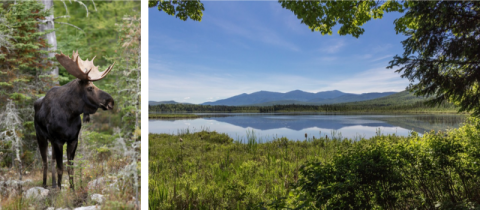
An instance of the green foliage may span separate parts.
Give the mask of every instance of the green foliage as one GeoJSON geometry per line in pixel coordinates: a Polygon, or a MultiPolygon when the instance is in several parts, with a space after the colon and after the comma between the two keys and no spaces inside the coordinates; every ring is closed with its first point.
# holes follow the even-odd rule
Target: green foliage
{"type": "Polygon", "coordinates": [[[28,129],[29,130],[33,130],[34,128],[34,122],[32,121],[26,121],[23,123],[23,127],[28,129]]]}
{"type": "Polygon", "coordinates": [[[4,105],[7,98],[12,99],[18,102],[32,102],[32,97],[39,92],[43,91],[41,87],[34,86],[37,81],[34,79],[37,75],[45,72],[51,65],[45,59],[43,55],[48,52],[46,50],[47,44],[43,36],[51,31],[38,32],[37,28],[49,13],[43,10],[43,4],[36,1],[22,1],[15,4],[9,3],[5,8],[0,6],[0,15],[5,24],[0,24],[0,34],[5,37],[9,44],[0,46],[0,85],[3,90],[0,94],[0,107],[4,105]]]}
{"type": "Polygon", "coordinates": [[[123,124],[122,129],[126,135],[135,141],[140,139],[140,119],[141,109],[140,107],[141,97],[141,29],[140,18],[132,17],[125,17],[122,23],[117,25],[117,29],[122,38],[120,44],[122,53],[116,59],[123,64],[118,70],[121,76],[120,80],[116,81],[117,88],[111,88],[116,89],[118,98],[124,101],[120,113],[123,124]]]}
{"type": "Polygon", "coordinates": [[[464,2],[437,1],[433,2],[409,2],[409,9],[404,16],[394,21],[397,33],[404,33],[408,38],[402,42],[404,50],[403,56],[395,56],[391,62],[389,68],[400,67],[396,72],[401,73],[403,78],[408,78],[410,82],[409,89],[422,96],[432,96],[428,103],[432,105],[437,105],[447,101],[454,103],[459,107],[459,111],[473,111],[473,115],[480,115],[480,103],[478,91],[480,79],[477,75],[479,59],[477,51],[480,41],[475,34],[480,33],[480,2],[464,2]]]}
{"type": "MultiPolygon", "coordinates": [[[[54,1],[54,13],[56,17],[61,17],[67,15],[70,17],[55,20],[59,24],[55,24],[58,43],[58,51],[69,54],[73,51],[78,50],[82,59],[90,59],[96,56],[95,61],[95,65],[101,66],[100,70],[104,69],[114,61],[121,50],[121,43],[124,39],[118,31],[118,25],[122,23],[125,16],[132,17],[139,14],[140,10],[140,2],[136,1],[98,1],[93,4],[92,2],[85,2],[87,9],[82,5],[73,1],[69,3],[66,0],[67,6],[67,10],[64,9],[63,1],[54,1]]],[[[61,85],[65,84],[74,79],[61,65],[59,69],[61,85]]],[[[104,88],[104,84],[112,83],[116,81],[111,75],[96,83],[100,89],[104,88]]],[[[112,72],[118,71],[119,64],[118,60],[112,72]]]]}
{"type": "Polygon", "coordinates": [[[480,160],[479,151],[479,138],[480,120],[471,118],[468,123],[461,128],[444,133],[426,133],[422,138],[415,135],[404,139],[393,136],[378,136],[368,140],[359,141],[346,150],[337,153],[331,162],[321,162],[315,161],[307,163],[300,170],[302,177],[298,183],[299,189],[315,200],[316,207],[320,208],[379,209],[408,209],[412,208],[433,209],[440,207],[442,209],[460,209],[471,205],[476,208],[480,208],[479,192],[480,180],[480,167],[476,163],[480,160]]]}
{"type": "Polygon", "coordinates": [[[111,135],[111,134],[95,132],[96,131],[93,131],[89,132],[85,132],[84,135],[83,139],[85,139],[88,143],[90,145],[97,146],[95,147],[109,146],[113,146],[116,136],[111,135]]]}
{"type": "Polygon", "coordinates": [[[159,11],[163,11],[170,15],[174,16],[184,21],[185,21],[189,18],[195,21],[201,21],[203,15],[204,7],[200,0],[148,0],[148,7],[157,7],[159,11]]]}
{"type": "Polygon", "coordinates": [[[12,31],[11,40],[13,50],[8,50],[3,46],[1,47],[0,54],[6,54],[2,60],[2,68],[11,69],[11,70],[20,69],[24,70],[28,68],[35,69],[40,69],[48,67],[46,62],[40,60],[37,58],[48,51],[45,51],[46,43],[41,37],[52,31],[39,32],[37,28],[40,23],[40,21],[45,19],[45,16],[49,16],[49,11],[43,11],[43,6],[41,3],[34,1],[23,1],[16,4],[11,4],[8,10],[6,11],[0,8],[0,14],[2,14],[9,25],[1,25],[0,28],[1,33],[5,33],[8,31],[12,31]]]}
{"type": "Polygon", "coordinates": [[[0,82],[0,86],[3,86],[4,88],[7,87],[12,87],[14,86],[10,83],[4,82],[0,82]]]}
{"type": "Polygon", "coordinates": [[[22,101],[23,100],[29,100],[32,98],[25,95],[26,94],[16,93],[12,93],[11,95],[10,93],[10,98],[14,100],[22,101]]]}
{"type": "Polygon", "coordinates": [[[398,2],[389,0],[385,2],[369,1],[297,1],[279,0],[283,8],[291,10],[297,17],[313,31],[319,31],[323,35],[327,34],[332,35],[332,28],[337,24],[342,24],[337,34],[344,35],[350,34],[357,38],[364,33],[364,29],[360,27],[373,18],[374,19],[379,19],[383,17],[384,12],[403,11],[406,5],[398,2]]]}

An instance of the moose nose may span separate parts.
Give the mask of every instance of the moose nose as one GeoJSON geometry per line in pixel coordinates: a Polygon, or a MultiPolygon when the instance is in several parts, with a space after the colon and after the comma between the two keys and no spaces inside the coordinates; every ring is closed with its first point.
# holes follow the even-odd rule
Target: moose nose
{"type": "Polygon", "coordinates": [[[114,106],[114,100],[112,99],[108,99],[110,100],[107,100],[105,104],[108,106],[106,106],[107,110],[112,110],[114,106]]]}

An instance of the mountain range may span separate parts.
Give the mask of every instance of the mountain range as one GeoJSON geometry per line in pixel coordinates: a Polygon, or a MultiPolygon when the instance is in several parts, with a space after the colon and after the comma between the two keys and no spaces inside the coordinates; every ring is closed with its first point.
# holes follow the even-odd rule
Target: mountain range
{"type": "MultiPolygon", "coordinates": [[[[297,104],[314,105],[329,104],[364,101],[383,97],[398,93],[396,92],[370,93],[356,94],[346,93],[336,90],[313,93],[297,90],[284,93],[264,91],[260,91],[249,94],[245,93],[225,99],[218,100],[213,102],[205,102],[200,105],[216,105],[239,106],[264,106],[284,104],[297,104]]],[[[174,101],[165,101],[161,102],[149,101],[149,105],[168,104],[179,103],[174,101]]]]}
{"type": "Polygon", "coordinates": [[[149,101],[149,106],[151,106],[163,104],[192,104],[190,103],[182,103],[176,102],[172,100],[170,101],[149,101]]]}

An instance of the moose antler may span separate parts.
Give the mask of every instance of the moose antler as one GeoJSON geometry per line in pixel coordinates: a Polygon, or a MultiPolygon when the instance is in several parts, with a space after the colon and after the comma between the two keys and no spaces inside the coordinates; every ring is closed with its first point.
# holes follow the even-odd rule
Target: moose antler
{"type": "Polygon", "coordinates": [[[99,72],[98,67],[93,64],[95,57],[90,61],[84,61],[80,58],[78,52],[73,51],[72,58],[62,53],[60,54],[56,54],[55,56],[61,65],[71,74],[77,78],[82,79],[80,80],[96,81],[100,80],[106,76],[111,70],[114,66],[115,62],[111,65],[103,72],[99,72]]]}

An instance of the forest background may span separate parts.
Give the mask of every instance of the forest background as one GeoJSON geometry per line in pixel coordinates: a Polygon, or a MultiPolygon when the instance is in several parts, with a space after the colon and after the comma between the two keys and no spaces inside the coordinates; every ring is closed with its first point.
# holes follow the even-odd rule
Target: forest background
{"type": "MultiPolygon", "coordinates": [[[[105,177],[104,184],[115,184],[116,190],[105,193],[106,202],[100,203],[106,207],[117,208],[135,205],[139,208],[140,152],[140,104],[141,34],[140,1],[54,1],[52,10],[44,10],[44,5],[36,1],[8,1],[0,3],[0,190],[0,208],[10,209],[41,208],[50,206],[71,208],[95,203],[89,196],[96,192],[86,183],[105,177]],[[94,83],[97,87],[110,94],[115,100],[114,110],[105,112],[99,111],[91,117],[91,122],[83,124],[79,139],[79,145],[75,159],[75,181],[78,189],[74,192],[62,191],[69,186],[65,184],[60,194],[49,193],[48,197],[42,198],[41,202],[24,199],[24,191],[33,186],[41,186],[41,159],[38,151],[33,120],[34,113],[33,102],[47,93],[52,87],[65,84],[75,79],[52,56],[46,56],[51,52],[52,45],[46,40],[45,35],[53,32],[56,34],[57,50],[53,52],[69,55],[77,49],[82,59],[91,59],[96,55],[95,64],[102,70],[115,61],[115,65],[108,77],[94,83]],[[54,17],[55,29],[42,31],[41,27],[48,23],[50,14],[54,17]],[[52,74],[53,67],[59,67],[58,75],[52,74]]],[[[46,184],[51,187],[50,172],[46,184]]]]}

